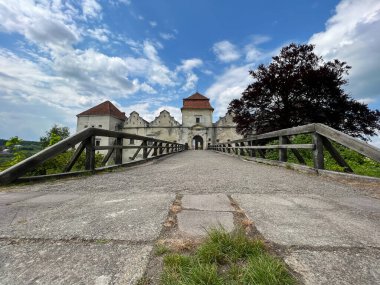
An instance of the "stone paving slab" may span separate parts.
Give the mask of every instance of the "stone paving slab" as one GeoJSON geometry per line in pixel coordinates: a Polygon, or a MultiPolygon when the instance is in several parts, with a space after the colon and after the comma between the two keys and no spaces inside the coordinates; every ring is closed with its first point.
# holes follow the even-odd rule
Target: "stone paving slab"
{"type": "Polygon", "coordinates": [[[304,279],[305,285],[333,284],[350,285],[354,284],[369,285],[380,284],[380,250],[354,250],[352,251],[348,250],[327,251],[297,250],[293,251],[285,260],[287,264],[291,266],[297,272],[301,273],[304,279]]]}
{"type": "MultiPolygon", "coordinates": [[[[380,247],[380,220],[374,215],[363,214],[354,207],[350,208],[339,206],[335,200],[331,200],[314,195],[268,194],[255,195],[243,194],[236,194],[232,196],[239,204],[250,216],[253,220],[257,228],[265,237],[274,242],[282,245],[317,246],[367,246],[380,247]]],[[[372,207],[377,204],[377,212],[380,212],[380,201],[372,200],[372,207]]]]}
{"type": "Polygon", "coordinates": [[[182,204],[182,208],[185,209],[201,210],[214,211],[234,211],[234,209],[231,205],[229,198],[224,194],[205,194],[201,195],[184,195],[182,199],[181,198],[182,204]]]}
{"type": "Polygon", "coordinates": [[[297,195],[291,193],[287,194],[263,194],[259,195],[237,194],[232,196],[252,219],[256,227],[266,239],[286,248],[285,261],[290,267],[301,275],[305,284],[380,284],[380,221],[379,217],[380,209],[380,200],[363,198],[357,200],[349,198],[342,199],[315,195],[297,195]]]}
{"type": "Polygon", "coordinates": [[[93,284],[97,285],[120,284],[135,284],[142,275],[147,265],[149,256],[152,246],[148,245],[133,245],[108,243],[102,244],[91,243],[91,244],[57,242],[53,243],[49,242],[29,242],[27,241],[11,242],[0,241],[0,284],[5,285],[42,284],[93,284]]]}
{"type": "Polygon", "coordinates": [[[188,235],[193,236],[203,236],[207,235],[207,230],[214,228],[218,228],[222,227],[226,230],[230,232],[234,229],[233,214],[230,212],[224,212],[202,211],[184,210],[177,214],[178,224],[179,231],[188,235]]]}
{"type": "Polygon", "coordinates": [[[66,194],[49,194],[25,200],[8,205],[0,205],[0,213],[4,212],[6,223],[0,223],[0,237],[17,238],[69,239],[73,238],[90,239],[109,239],[135,241],[150,241],[157,237],[161,229],[161,224],[165,219],[170,204],[175,198],[175,194],[134,194],[130,195],[124,192],[115,192],[111,193],[98,193],[82,195],[66,194]]]}

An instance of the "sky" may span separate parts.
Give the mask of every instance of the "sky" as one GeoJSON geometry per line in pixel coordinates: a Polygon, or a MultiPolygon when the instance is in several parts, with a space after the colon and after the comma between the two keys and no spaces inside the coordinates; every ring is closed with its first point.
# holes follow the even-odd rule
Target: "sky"
{"type": "MultiPolygon", "coordinates": [[[[182,100],[197,91],[209,97],[214,108],[214,121],[225,114],[230,101],[241,96],[242,91],[253,81],[248,72],[262,63],[267,65],[283,46],[292,42],[315,44],[315,52],[326,60],[338,59],[347,62],[352,68],[348,77],[349,83],[345,89],[350,96],[367,104],[372,109],[380,109],[380,0],[290,0],[268,0],[264,1],[242,0],[78,0],[1,0],[0,5],[0,138],[8,138],[16,135],[26,140],[37,140],[54,124],[68,127],[75,133],[77,114],[106,100],[110,100],[122,111],[128,114],[135,110],[149,122],[165,108],[181,123],[182,100]]],[[[373,138],[373,144],[380,146],[380,138],[373,138]]]]}

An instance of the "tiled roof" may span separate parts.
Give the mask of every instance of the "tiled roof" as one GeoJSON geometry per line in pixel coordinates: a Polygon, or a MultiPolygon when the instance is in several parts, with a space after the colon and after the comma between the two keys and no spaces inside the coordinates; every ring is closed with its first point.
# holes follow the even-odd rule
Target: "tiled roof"
{"type": "Polygon", "coordinates": [[[214,110],[210,104],[209,99],[203,95],[197,92],[187,98],[183,99],[183,106],[181,109],[181,110],[186,109],[205,109],[214,110]]]}
{"type": "Polygon", "coordinates": [[[106,101],[102,103],[83,112],[77,115],[78,117],[81,116],[85,116],[104,115],[109,115],[124,121],[126,117],[124,112],[122,112],[109,101],[106,101]]]}
{"type": "Polygon", "coordinates": [[[193,94],[187,98],[183,99],[186,100],[208,100],[210,99],[201,94],[197,92],[193,94]]]}

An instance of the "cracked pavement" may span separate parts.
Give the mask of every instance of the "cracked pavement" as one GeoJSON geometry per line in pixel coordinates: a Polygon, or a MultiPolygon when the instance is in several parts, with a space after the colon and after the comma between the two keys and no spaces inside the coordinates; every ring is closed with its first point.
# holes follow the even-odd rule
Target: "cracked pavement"
{"type": "Polygon", "coordinates": [[[140,166],[92,176],[0,188],[0,284],[135,284],[143,274],[156,239],[159,234],[175,195],[216,194],[230,195],[247,214],[264,237],[279,248],[279,252],[291,269],[299,274],[301,282],[305,284],[380,284],[380,187],[370,191],[358,185],[354,186],[320,177],[283,168],[244,161],[238,158],[207,151],[188,151],[140,166]]]}

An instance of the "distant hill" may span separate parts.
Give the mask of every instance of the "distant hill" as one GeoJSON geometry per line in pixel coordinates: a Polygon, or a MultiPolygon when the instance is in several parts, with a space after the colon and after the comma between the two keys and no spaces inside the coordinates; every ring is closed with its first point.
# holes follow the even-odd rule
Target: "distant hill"
{"type": "MultiPolygon", "coordinates": [[[[38,152],[42,150],[42,147],[40,142],[36,141],[22,141],[21,146],[18,150],[20,150],[24,151],[27,157],[31,156],[38,152]]],[[[0,164],[12,159],[13,157],[12,153],[7,155],[0,155],[0,164]]],[[[5,144],[7,140],[3,139],[0,139],[0,151],[5,148],[5,144]]]]}
{"type": "MultiPolygon", "coordinates": [[[[36,149],[40,150],[42,149],[41,144],[39,141],[28,141],[24,140],[26,141],[22,141],[21,145],[24,146],[20,149],[25,150],[36,150],[36,149]]],[[[7,140],[5,139],[0,139],[0,147],[5,146],[5,144],[7,140]]]]}

